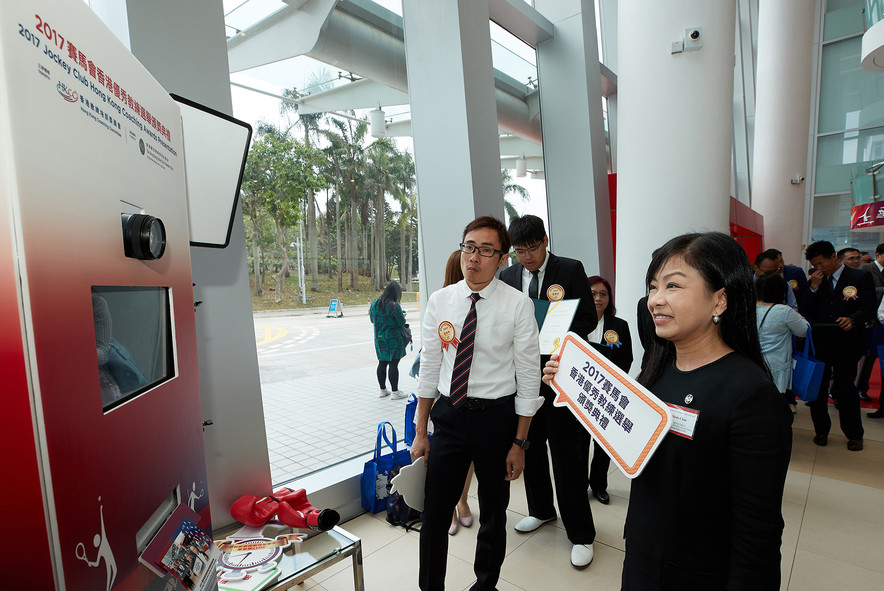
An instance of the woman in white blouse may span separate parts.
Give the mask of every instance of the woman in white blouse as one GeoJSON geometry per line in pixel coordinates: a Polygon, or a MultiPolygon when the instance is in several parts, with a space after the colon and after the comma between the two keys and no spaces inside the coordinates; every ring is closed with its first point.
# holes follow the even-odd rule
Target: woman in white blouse
{"type": "Polygon", "coordinates": [[[755,284],[756,294],[756,321],[763,356],[768,365],[777,389],[783,394],[790,388],[792,375],[792,336],[805,337],[810,324],[795,310],[782,303],[789,288],[784,278],[775,272],[767,272],[758,277],[755,284]]]}

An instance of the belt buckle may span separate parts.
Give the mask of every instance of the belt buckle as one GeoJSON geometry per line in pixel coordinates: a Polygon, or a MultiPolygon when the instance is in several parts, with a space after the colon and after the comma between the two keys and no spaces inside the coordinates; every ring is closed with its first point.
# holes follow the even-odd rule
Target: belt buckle
{"type": "Polygon", "coordinates": [[[466,398],[465,402],[467,410],[482,410],[483,407],[482,400],[474,398],[466,398]]]}

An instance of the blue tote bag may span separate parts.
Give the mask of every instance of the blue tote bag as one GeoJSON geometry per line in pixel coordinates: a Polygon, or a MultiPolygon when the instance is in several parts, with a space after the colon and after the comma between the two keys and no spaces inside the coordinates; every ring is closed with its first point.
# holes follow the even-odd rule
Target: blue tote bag
{"type": "Polygon", "coordinates": [[[801,399],[807,402],[816,401],[821,386],[825,364],[813,358],[814,350],[810,328],[808,328],[805,339],[804,350],[794,352],[792,356],[792,391],[801,399]]]}
{"type": "Polygon", "coordinates": [[[390,493],[390,481],[398,472],[402,466],[411,464],[410,452],[406,449],[397,450],[396,431],[390,422],[383,422],[378,424],[376,444],[373,458],[365,463],[361,481],[361,502],[363,508],[373,513],[377,513],[387,508],[387,498],[390,493]],[[392,451],[381,455],[382,439],[392,451]],[[392,439],[387,436],[387,425],[392,433],[392,439]]]}

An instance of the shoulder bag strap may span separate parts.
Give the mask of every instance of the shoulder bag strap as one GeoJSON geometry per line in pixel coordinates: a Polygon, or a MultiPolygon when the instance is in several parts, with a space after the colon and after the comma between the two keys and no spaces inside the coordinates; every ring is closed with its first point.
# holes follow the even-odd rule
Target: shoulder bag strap
{"type": "Polygon", "coordinates": [[[762,320],[758,327],[759,331],[763,324],[766,319],[767,316],[773,308],[774,307],[773,305],[768,307],[768,309],[763,316],[762,320]]]}

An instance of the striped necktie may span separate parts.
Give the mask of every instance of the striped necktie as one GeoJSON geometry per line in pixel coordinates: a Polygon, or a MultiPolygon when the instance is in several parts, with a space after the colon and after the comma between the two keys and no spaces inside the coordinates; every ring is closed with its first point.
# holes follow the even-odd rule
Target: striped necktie
{"type": "Polygon", "coordinates": [[[470,308],[466,316],[461,333],[460,342],[457,347],[457,352],[451,380],[450,399],[452,406],[457,407],[466,399],[470,369],[472,360],[477,319],[475,304],[482,297],[475,292],[470,295],[471,303],[470,308]]]}

